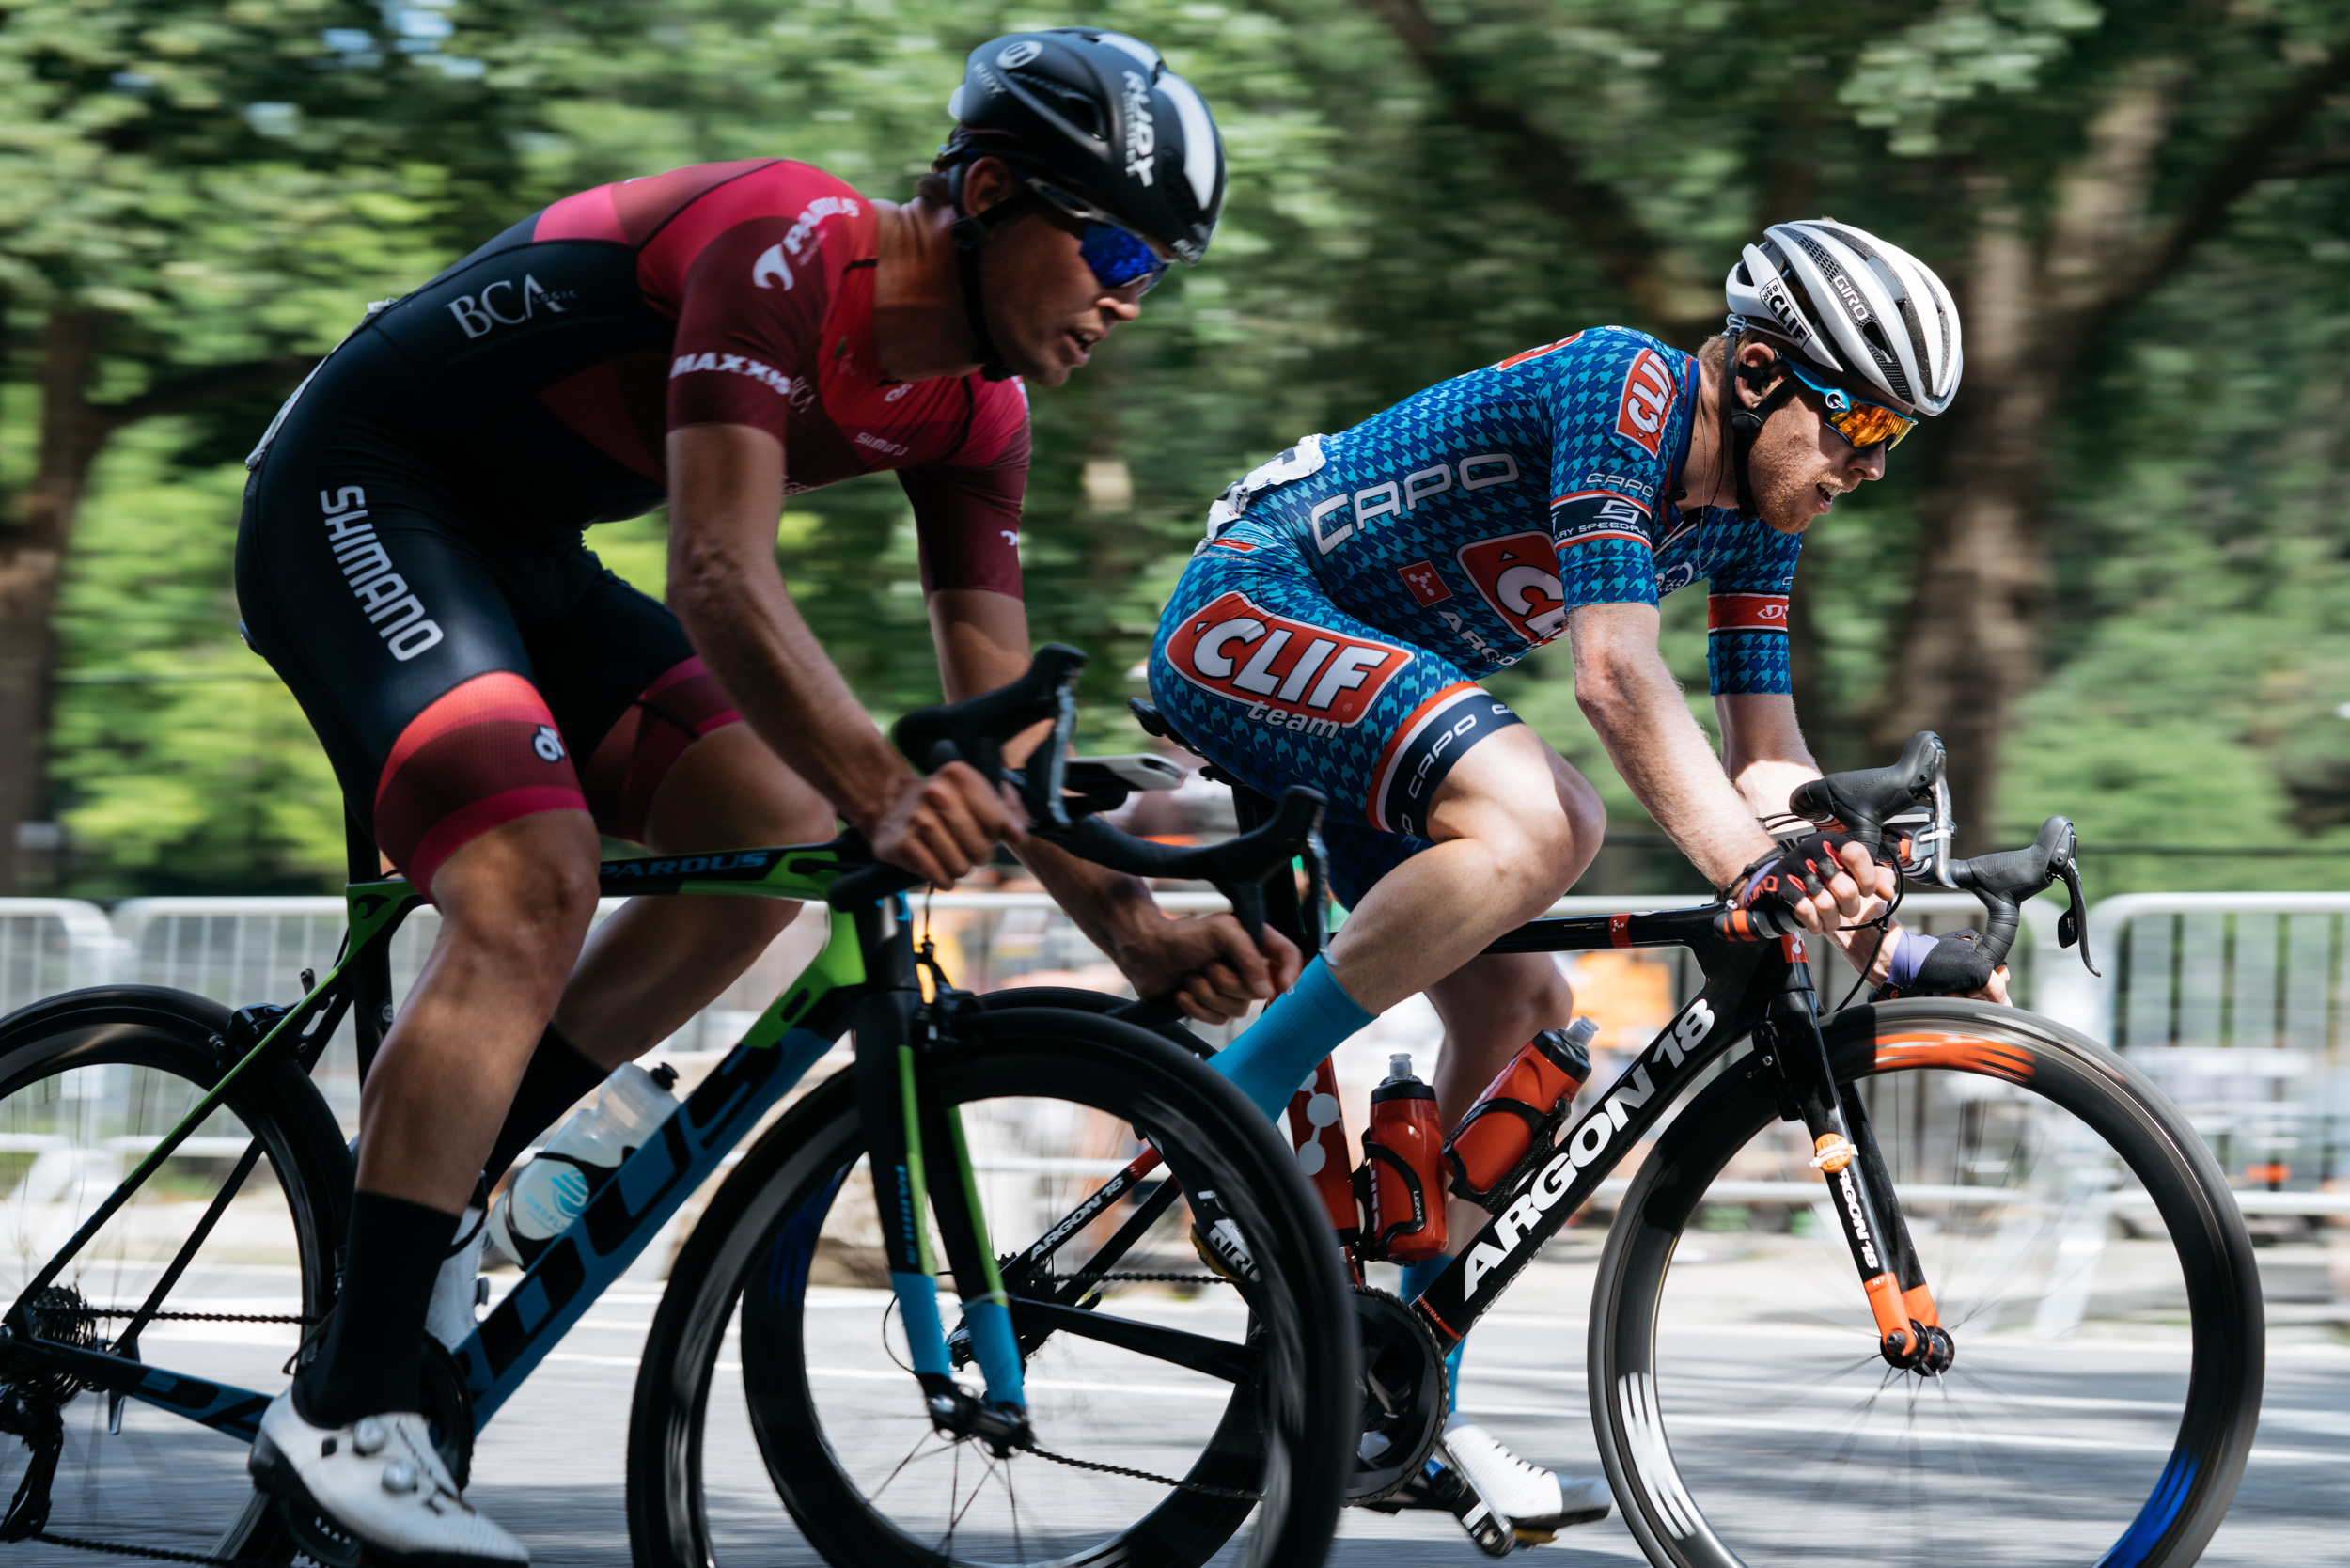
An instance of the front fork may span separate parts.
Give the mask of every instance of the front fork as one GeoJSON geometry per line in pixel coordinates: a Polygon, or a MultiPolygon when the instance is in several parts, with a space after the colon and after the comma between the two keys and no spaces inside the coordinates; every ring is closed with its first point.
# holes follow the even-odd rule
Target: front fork
{"type": "Polygon", "coordinates": [[[870,917],[883,922],[882,941],[866,946],[887,953],[889,973],[857,1003],[854,1014],[856,1098],[866,1133],[886,1262],[914,1368],[934,1426],[956,1436],[979,1436],[1000,1455],[1028,1441],[1022,1362],[1012,1329],[1008,1297],[990,1244],[959,1107],[924,1105],[918,1093],[917,1058],[934,1040],[936,1014],[922,1004],[901,920],[891,899],[870,917]],[[953,1356],[939,1311],[926,1199],[957,1283],[971,1356],[985,1374],[985,1398],[975,1401],[952,1380],[953,1356]]]}
{"type": "Polygon", "coordinates": [[[1813,1147],[1812,1166],[1823,1173],[1878,1330],[1880,1353],[1894,1367],[1937,1376],[1952,1363],[1954,1343],[1942,1325],[1897,1199],[1890,1173],[1856,1086],[1838,1086],[1816,1014],[1815,999],[1800,938],[1781,938],[1787,949],[1786,979],[1756,1033],[1757,1045],[1777,1067],[1789,1106],[1806,1126],[1813,1147]]]}

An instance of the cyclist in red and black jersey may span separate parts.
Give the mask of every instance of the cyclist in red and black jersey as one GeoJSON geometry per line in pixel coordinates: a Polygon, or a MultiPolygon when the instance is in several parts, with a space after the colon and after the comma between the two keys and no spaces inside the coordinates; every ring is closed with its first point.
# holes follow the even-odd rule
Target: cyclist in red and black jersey
{"type": "MultiPolygon", "coordinates": [[[[877,731],[793,609],[773,553],[784,495],[869,472],[895,470],[913,505],[945,689],[951,698],[1004,683],[1028,664],[1017,545],[1029,437],[1021,379],[1059,385],[1121,321],[1169,263],[1202,256],[1224,198],[1223,153],[1205,104],[1145,43],[1095,29],[1058,29],[1000,38],[973,54],[951,110],[961,123],[911,204],[878,203],[818,169],[781,159],[703,165],[579,193],[522,222],[413,293],[371,313],[285,406],[252,458],[236,577],[247,637],[291,686],[329,750],[354,813],[441,912],[441,935],[368,1076],[344,1286],[319,1355],[264,1417],[252,1467],[264,1488],[317,1510],[387,1560],[523,1562],[525,1551],[462,1501],[414,1412],[436,1273],[457,1285],[447,1339],[471,1331],[471,1251],[444,1262],[479,1188],[610,1069],[673,1033],[769,943],[792,905],[678,899],[633,902],[587,943],[603,831],[669,854],[826,838],[844,816],[887,862],[950,883],[1020,829],[1000,797],[962,763],[919,779],[877,731]],[[581,541],[584,527],[667,503],[671,542],[668,606],[619,583],[581,541]]],[[[1292,980],[1296,954],[1277,936],[1253,945],[1231,918],[1166,919],[1139,885],[1029,843],[1028,863],[1146,994],[1176,990],[1196,1016],[1227,1017],[1292,980]]]]}

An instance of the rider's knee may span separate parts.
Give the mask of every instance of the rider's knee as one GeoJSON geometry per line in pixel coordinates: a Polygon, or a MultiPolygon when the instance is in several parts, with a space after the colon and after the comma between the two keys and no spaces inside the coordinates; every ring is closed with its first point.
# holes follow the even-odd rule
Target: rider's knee
{"type": "Polygon", "coordinates": [[[567,814],[548,813],[513,823],[472,842],[450,857],[433,887],[448,939],[462,944],[477,960],[496,965],[518,981],[553,995],[558,993],[575,961],[596,910],[599,894],[599,868],[591,827],[567,814]]]}

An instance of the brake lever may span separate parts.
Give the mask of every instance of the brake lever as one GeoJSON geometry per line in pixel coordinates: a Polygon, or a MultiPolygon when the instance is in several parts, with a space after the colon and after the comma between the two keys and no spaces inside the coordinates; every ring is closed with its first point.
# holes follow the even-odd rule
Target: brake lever
{"type": "Polygon", "coordinates": [[[2085,966],[2093,977],[2102,978],[2091,957],[2086,920],[2086,902],[2077,867],[2077,844],[2073,852],[2066,855],[2059,868],[2070,898],[2070,907],[2060,916],[2057,930],[2060,947],[2077,947],[2079,955],[2085,966]]]}

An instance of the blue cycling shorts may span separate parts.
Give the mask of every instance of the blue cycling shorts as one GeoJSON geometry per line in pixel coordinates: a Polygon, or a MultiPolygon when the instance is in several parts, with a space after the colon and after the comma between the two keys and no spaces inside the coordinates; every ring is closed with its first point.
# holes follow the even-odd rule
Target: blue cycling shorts
{"type": "Polygon", "coordinates": [[[1313,785],[1329,799],[1324,832],[1336,898],[1350,908],[1386,871],[1427,845],[1427,813],[1437,790],[1462,755],[1487,736],[1522,721],[1448,659],[1377,630],[1337,606],[1281,533],[1243,521],[1202,546],[1186,570],[1162,617],[1148,672],[1154,701],[1176,731],[1216,765],[1269,798],[1296,784],[1313,785]]]}

